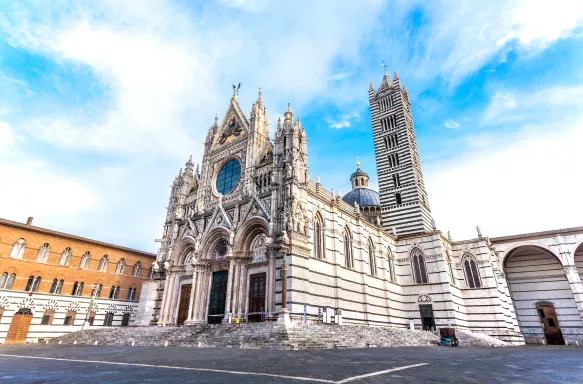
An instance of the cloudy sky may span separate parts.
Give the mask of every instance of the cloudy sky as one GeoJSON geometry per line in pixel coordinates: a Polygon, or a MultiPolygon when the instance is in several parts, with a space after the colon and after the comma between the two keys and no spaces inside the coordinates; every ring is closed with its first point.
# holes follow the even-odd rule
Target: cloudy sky
{"type": "Polygon", "coordinates": [[[381,61],[396,69],[410,96],[427,188],[435,220],[442,231],[451,230],[455,240],[475,236],[475,225],[491,236],[583,225],[583,2],[577,1],[488,1],[323,1],[221,0],[195,3],[183,0],[52,1],[0,1],[0,217],[20,221],[34,215],[36,225],[155,252],[154,240],[161,232],[171,182],[189,156],[200,159],[207,128],[226,111],[233,84],[241,82],[240,101],[243,110],[249,112],[261,86],[272,125],[290,103],[308,131],[310,175],[320,176],[324,186],[348,193],[357,155],[377,185],[367,93],[369,80],[377,87],[382,79],[381,61]]]}

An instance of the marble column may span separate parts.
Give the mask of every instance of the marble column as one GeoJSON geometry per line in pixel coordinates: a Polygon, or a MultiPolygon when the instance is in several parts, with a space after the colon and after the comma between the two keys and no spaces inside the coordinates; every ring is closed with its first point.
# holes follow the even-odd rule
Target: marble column
{"type": "Polygon", "coordinates": [[[231,298],[233,297],[232,293],[233,289],[233,279],[234,261],[232,257],[229,257],[229,262],[228,277],[226,294],[225,313],[222,322],[224,324],[228,323],[228,317],[232,307],[231,304],[231,298]]]}
{"type": "Polygon", "coordinates": [[[570,285],[571,290],[573,294],[575,303],[576,303],[581,319],[583,320],[583,285],[579,276],[577,268],[575,265],[569,265],[564,267],[565,274],[568,281],[570,285]]]}
{"type": "Polygon", "coordinates": [[[187,325],[197,325],[206,324],[207,321],[206,316],[206,309],[208,301],[208,289],[210,281],[210,265],[204,264],[198,264],[194,266],[193,283],[193,293],[191,299],[193,306],[191,319],[184,323],[187,325]]]}

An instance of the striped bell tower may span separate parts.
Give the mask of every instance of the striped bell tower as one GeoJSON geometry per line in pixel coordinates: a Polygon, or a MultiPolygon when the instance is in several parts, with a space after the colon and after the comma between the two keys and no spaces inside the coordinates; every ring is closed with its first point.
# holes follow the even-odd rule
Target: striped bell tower
{"type": "Polygon", "coordinates": [[[401,88],[399,79],[395,71],[392,82],[386,72],[378,91],[375,91],[371,81],[369,89],[369,95],[376,161],[377,165],[383,229],[391,234],[395,232],[399,236],[432,231],[434,227],[424,183],[417,145],[410,103],[405,86],[401,88]]]}

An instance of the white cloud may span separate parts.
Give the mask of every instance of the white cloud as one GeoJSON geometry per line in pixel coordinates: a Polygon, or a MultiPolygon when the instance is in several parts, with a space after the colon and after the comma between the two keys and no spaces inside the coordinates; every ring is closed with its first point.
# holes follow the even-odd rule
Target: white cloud
{"type": "Polygon", "coordinates": [[[341,118],[335,119],[336,120],[332,119],[327,120],[328,123],[330,128],[337,129],[347,128],[351,126],[353,123],[353,121],[358,121],[359,119],[359,115],[357,114],[346,114],[339,117],[341,118]]]}
{"type": "Polygon", "coordinates": [[[500,135],[497,141],[486,148],[461,155],[450,162],[426,167],[425,176],[433,213],[439,228],[445,231],[451,229],[455,239],[476,237],[475,226],[479,224],[485,235],[496,236],[582,225],[583,204],[579,204],[580,192],[583,188],[583,179],[579,177],[580,147],[583,142],[583,119],[570,123],[569,129],[558,131],[556,126],[550,125],[516,135],[500,135]]]}
{"type": "Polygon", "coordinates": [[[444,126],[447,128],[451,129],[455,129],[460,127],[460,124],[454,120],[450,119],[446,121],[445,120],[444,126]]]}
{"type": "MultiPolygon", "coordinates": [[[[400,34],[401,39],[396,39],[397,44],[409,45],[419,41],[424,41],[415,51],[413,62],[408,64],[416,68],[415,74],[422,78],[434,77],[436,69],[453,86],[469,74],[479,69],[501,52],[509,49],[508,44],[516,44],[521,49],[535,52],[545,48],[554,41],[570,36],[573,30],[583,24],[583,2],[576,0],[566,0],[553,2],[551,7],[545,0],[523,0],[510,2],[502,0],[490,0],[486,8],[482,2],[465,1],[461,0],[439,2],[423,3],[424,21],[419,30],[412,33],[400,34]]],[[[409,3],[408,7],[416,6],[409,3]]]]}

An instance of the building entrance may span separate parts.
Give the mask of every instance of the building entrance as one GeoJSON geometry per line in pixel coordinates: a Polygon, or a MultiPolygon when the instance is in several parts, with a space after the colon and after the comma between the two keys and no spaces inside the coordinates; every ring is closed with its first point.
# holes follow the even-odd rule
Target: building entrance
{"type": "Polygon", "coordinates": [[[27,335],[29,330],[32,319],[32,313],[31,309],[27,308],[23,308],[16,312],[16,313],[13,317],[5,340],[5,344],[25,344],[27,335]]]}
{"type": "Polygon", "coordinates": [[[553,305],[538,305],[537,310],[540,320],[543,325],[545,338],[548,345],[564,345],[565,343],[560,329],[558,320],[553,305]]]}
{"type": "Polygon", "coordinates": [[[220,271],[212,273],[212,281],[209,300],[209,307],[207,320],[208,324],[216,324],[221,323],[225,313],[226,296],[228,276],[228,271],[220,271]]]}
{"type": "Polygon", "coordinates": [[[250,276],[249,299],[248,322],[260,322],[264,321],[265,317],[265,304],[266,282],[266,273],[258,273],[250,276]]]}
{"type": "Polygon", "coordinates": [[[183,324],[187,320],[190,301],[190,297],[192,288],[192,284],[185,284],[181,286],[180,297],[177,320],[177,324],[183,324]]]}
{"type": "Polygon", "coordinates": [[[434,330],[435,328],[435,323],[432,306],[431,304],[420,304],[419,306],[421,318],[422,329],[425,330],[434,330]]]}

